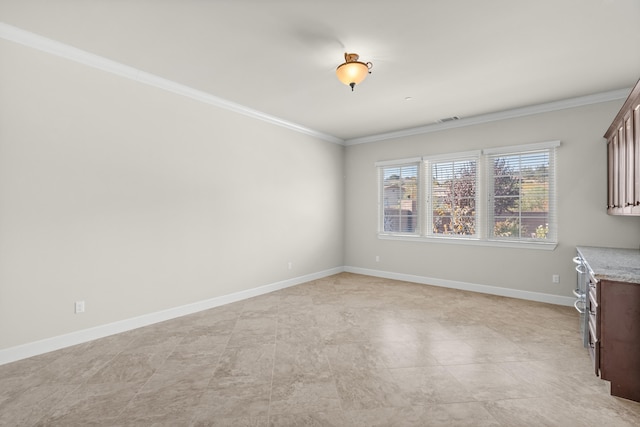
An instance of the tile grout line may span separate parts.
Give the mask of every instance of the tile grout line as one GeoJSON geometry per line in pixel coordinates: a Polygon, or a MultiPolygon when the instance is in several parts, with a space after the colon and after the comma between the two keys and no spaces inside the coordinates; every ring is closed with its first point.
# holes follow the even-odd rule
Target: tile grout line
{"type": "MultiPolygon", "coordinates": [[[[218,356],[217,361],[212,371],[206,386],[198,401],[198,407],[202,401],[214,378],[216,370],[220,364],[220,362],[227,349],[232,336],[237,326],[238,320],[243,310],[239,310],[235,318],[234,326],[233,327],[228,335],[226,342],[223,348],[218,356]]],[[[190,421],[190,425],[195,425],[195,418],[199,415],[196,413],[192,415],[190,421]]],[[[243,309],[244,311],[244,304],[243,309]]]]}
{"type": "MultiPolygon", "coordinates": [[[[72,389],[67,393],[53,406],[36,421],[33,425],[38,425],[46,417],[53,416],[57,410],[61,408],[61,404],[70,396],[82,387],[87,386],[89,380],[97,374],[101,370],[107,366],[120,355],[124,352],[125,348],[135,340],[133,337],[120,351],[114,354],[111,358],[100,365],[95,370],[92,375],[88,376],[83,382],[77,384],[77,386],[72,389]]],[[[58,358],[43,365],[35,371],[38,372],[55,362],[58,358]]],[[[118,418],[124,409],[124,408],[118,413],[118,418]]],[[[85,345],[90,343],[80,344],[85,345]]]]}
{"type": "Polygon", "coordinates": [[[280,314],[280,309],[281,297],[278,296],[278,304],[276,314],[276,321],[274,339],[273,354],[271,374],[271,381],[269,391],[269,403],[267,411],[267,423],[270,423],[271,411],[273,391],[273,387],[275,368],[276,359],[278,342],[278,330],[280,314]]]}
{"type": "MultiPolygon", "coordinates": [[[[157,368],[154,368],[153,372],[134,394],[128,402],[124,406],[121,411],[117,415],[118,420],[132,404],[144,388],[158,372],[159,368],[163,366],[171,355],[175,352],[179,342],[180,342],[184,339],[183,335],[180,340],[174,345],[171,351],[167,355],[162,362],[157,368]]],[[[132,340],[133,343],[136,340],[132,340]]]]}

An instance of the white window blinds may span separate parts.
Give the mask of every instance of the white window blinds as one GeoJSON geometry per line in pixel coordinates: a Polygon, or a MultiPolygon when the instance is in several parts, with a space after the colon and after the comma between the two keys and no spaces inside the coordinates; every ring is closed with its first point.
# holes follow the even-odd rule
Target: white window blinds
{"type": "Polygon", "coordinates": [[[489,239],[506,240],[557,241],[555,186],[555,144],[549,143],[550,147],[544,147],[522,151],[501,152],[497,150],[485,152],[486,160],[488,205],[487,228],[489,239]]]}
{"type": "Polygon", "coordinates": [[[379,212],[378,231],[380,238],[421,240],[463,244],[478,244],[541,249],[554,249],[558,241],[558,229],[556,217],[556,187],[555,178],[556,150],[560,145],[559,141],[435,155],[409,159],[376,162],[378,172],[379,212]]]}
{"type": "Polygon", "coordinates": [[[429,180],[427,184],[429,217],[430,227],[429,234],[436,235],[452,235],[474,237],[477,233],[477,156],[452,159],[433,159],[426,162],[429,180]]]}
{"type": "Polygon", "coordinates": [[[419,214],[420,198],[418,189],[420,178],[419,172],[420,160],[399,164],[378,164],[379,179],[381,192],[379,196],[380,204],[380,222],[379,229],[381,233],[404,234],[420,234],[420,219],[419,214]]]}

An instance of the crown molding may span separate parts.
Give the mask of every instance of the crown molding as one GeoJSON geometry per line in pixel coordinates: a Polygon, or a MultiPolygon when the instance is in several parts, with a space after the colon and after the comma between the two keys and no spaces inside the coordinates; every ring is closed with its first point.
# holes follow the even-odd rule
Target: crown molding
{"type": "Polygon", "coordinates": [[[26,46],[94,68],[180,95],[217,107],[221,108],[336,144],[348,146],[435,132],[450,129],[572,108],[627,98],[630,88],[616,90],[557,101],[463,118],[458,120],[432,124],[390,132],[355,138],[345,140],[301,125],[224,99],[161,77],[56,41],[4,23],[0,21],[0,38],[26,46]]]}
{"type": "Polygon", "coordinates": [[[344,140],[335,136],[323,133],[283,119],[224,99],[190,87],[100,56],[39,35],[29,32],[13,26],[0,22],[0,38],[26,46],[94,68],[183,96],[217,107],[247,116],[323,140],[342,145],[344,140]]]}
{"type": "Polygon", "coordinates": [[[432,124],[385,133],[344,140],[344,145],[348,146],[404,137],[435,132],[443,130],[456,128],[537,114],[584,106],[621,99],[626,99],[631,89],[632,88],[626,88],[589,95],[529,106],[463,118],[458,120],[432,124]]]}

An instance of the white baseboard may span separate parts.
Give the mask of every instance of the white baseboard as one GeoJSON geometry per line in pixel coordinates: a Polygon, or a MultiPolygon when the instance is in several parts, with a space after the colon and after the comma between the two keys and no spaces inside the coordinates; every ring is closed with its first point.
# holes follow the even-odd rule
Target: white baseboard
{"type": "Polygon", "coordinates": [[[568,306],[574,305],[574,298],[548,294],[455,281],[392,272],[345,266],[322,271],[226,295],[205,300],[103,325],[0,350],[0,365],[35,356],[41,354],[146,326],[187,315],[283,289],[343,272],[347,272],[410,282],[444,287],[496,295],[568,306]]]}
{"type": "Polygon", "coordinates": [[[359,274],[423,284],[489,294],[528,300],[566,306],[573,306],[576,298],[543,293],[532,292],[514,289],[456,281],[384,271],[345,266],[343,271],[359,274]]]}
{"type": "Polygon", "coordinates": [[[250,298],[343,272],[345,268],[338,267],[330,269],[238,292],[193,303],[135,317],[70,333],[0,350],[0,365],[35,356],[41,354],[131,330],[209,309],[250,298]]]}

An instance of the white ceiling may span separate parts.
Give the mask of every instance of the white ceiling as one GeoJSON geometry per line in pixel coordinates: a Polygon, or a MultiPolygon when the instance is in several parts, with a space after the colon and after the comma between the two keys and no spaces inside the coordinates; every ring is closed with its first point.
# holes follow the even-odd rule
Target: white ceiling
{"type": "Polygon", "coordinates": [[[2,22],[162,77],[288,121],[344,140],[427,125],[451,116],[467,117],[632,87],[640,76],[640,1],[634,0],[287,0],[0,0],[0,18],[2,22]],[[342,62],[344,52],[357,52],[363,61],[373,63],[372,74],[352,92],[336,80],[334,68],[342,62]]]}

